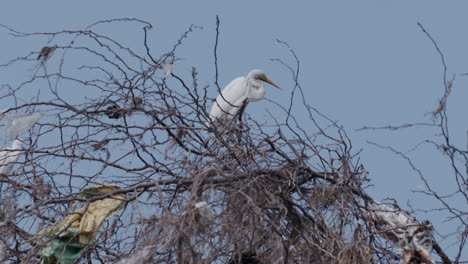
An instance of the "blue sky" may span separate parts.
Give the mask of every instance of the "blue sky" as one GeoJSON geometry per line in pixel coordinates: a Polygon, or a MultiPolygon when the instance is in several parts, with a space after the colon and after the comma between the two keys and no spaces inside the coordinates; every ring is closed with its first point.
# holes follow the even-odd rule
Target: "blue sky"
{"type": "MultiPolygon", "coordinates": [[[[354,131],[364,126],[379,126],[432,121],[428,113],[436,109],[438,100],[443,94],[442,65],[433,45],[418,27],[417,22],[422,23],[435,39],[445,55],[449,75],[468,73],[468,15],[468,2],[463,1],[319,1],[74,1],[10,1],[3,3],[0,12],[0,23],[25,32],[59,31],[63,29],[81,29],[98,20],[125,17],[133,17],[149,21],[154,27],[149,38],[154,50],[166,51],[191,24],[203,27],[192,34],[185,42],[177,55],[183,59],[174,67],[174,71],[187,74],[193,65],[198,68],[200,84],[210,85],[212,89],[211,97],[215,97],[213,58],[213,48],[215,33],[215,16],[220,15],[221,29],[219,51],[220,86],[224,86],[232,79],[256,68],[263,69],[269,77],[284,89],[283,93],[275,89],[267,89],[267,98],[286,105],[285,94],[292,85],[288,71],[269,58],[280,58],[293,63],[287,50],[274,40],[279,39],[290,44],[297,54],[301,62],[300,82],[305,91],[307,102],[331,118],[340,122],[348,132],[357,150],[362,148],[361,161],[369,171],[373,186],[368,191],[375,199],[396,198],[403,207],[409,200],[414,208],[430,209],[440,207],[436,202],[411,190],[421,190],[422,183],[404,160],[391,153],[367,144],[366,140],[393,147],[406,152],[425,139],[434,139],[438,131],[427,127],[416,127],[397,132],[383,131],[354,131]]],[[[446,193],[452,190],[453,177],[447,162],[433,147],[423,146],[410,153],[417,165],[436,189],[446,193]]],[[[461,147],[466,146],[468,82],[466,77],[458,76],[449,101],[449,114],[453,140],[461,147]]],[[[18,40],[10,41],[4,30],[0,30],[0,38],[2,42],[1,63],[31,50],[39,50],[46,42],[18,44],[18,40]]],[[[446,217],[436,212],[426,214],[419,212],[418,219],[430,219],[444,231],[449,232],[451,223],[441,223],[446,217]]],[[[248,112],[255,118],[267,117],[266,108],[268,104],[260,102],[249,106],[248,112]]],[[[126,37],[126,28],[110,28],[105,32],[126,37]]],[[[0,110],[9,106],[0,101],[0,110]]]]}

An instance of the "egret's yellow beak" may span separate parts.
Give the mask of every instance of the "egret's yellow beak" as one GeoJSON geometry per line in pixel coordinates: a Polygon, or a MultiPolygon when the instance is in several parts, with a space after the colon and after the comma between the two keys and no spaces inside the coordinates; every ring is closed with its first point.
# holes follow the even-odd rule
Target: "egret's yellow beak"
{"type": "Polygon", "coordinates": [[[272,81],[267,77],[264,77],[266,78],[262,80],[264,81],[281,90],[283,89],[280,87],[272,81]]]}

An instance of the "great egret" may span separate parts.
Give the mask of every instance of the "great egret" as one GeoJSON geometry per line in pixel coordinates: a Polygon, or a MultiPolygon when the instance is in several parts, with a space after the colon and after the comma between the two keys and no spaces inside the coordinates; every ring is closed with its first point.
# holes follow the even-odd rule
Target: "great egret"
{"type": "Polygon", "coordinates": [[[21,151],[20,150],[23,143],[22,140],[17,138],[13,142],[11,147],[9,148],[5,148],[4,150],[0,151],[0,175],[7,176],[9,175],[20,156],[21,155],[21,151]]]}
{"type": "Polygon", "coordinates": [[[261,81],[267,82],[279,89],[282,89],[268,78],[262,70],[251,70],[246,77],[239,77],[230,82],[222,91],[220,95],[219,94],[211,109],[209,117],[209,121],[206,126],[210,127],[213,125],[227,124],[237,116],[240,110],[244,108],[248,102],[254,102],[263,99],[265,95],[265,89],[261,81]]]}

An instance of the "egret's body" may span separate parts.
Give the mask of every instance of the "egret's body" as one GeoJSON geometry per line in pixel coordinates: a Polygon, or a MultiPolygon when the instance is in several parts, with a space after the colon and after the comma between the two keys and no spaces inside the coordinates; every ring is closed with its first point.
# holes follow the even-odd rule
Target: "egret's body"
{"type": "Polygon", "coordinates": [[[209,128],[213,124],[217,125],[222,124],[226,124],[230,122],[238,115],[240,110],[244,108],[248,102],[254,102],[263,99],[265,95],[265,88],[261,81],[266,82],[280,89],[275,83],[268,79],[263,71],[259,70],[251,70],[246,77],[239,77],[230,82],[222,91],[220,95],[219,94],[211,109],[209,117],[211,124],[208,121],[207,125],[209,128]]]}
{"type": "Polygon", "coordinates": [[[12,144],[12,146],[1,151],[0,152],[0,175],[9,175],[13,169],[14,166],[18,160],[21,154],[20,150],[23,143],[20,139],[15,139],[12,144]]]}

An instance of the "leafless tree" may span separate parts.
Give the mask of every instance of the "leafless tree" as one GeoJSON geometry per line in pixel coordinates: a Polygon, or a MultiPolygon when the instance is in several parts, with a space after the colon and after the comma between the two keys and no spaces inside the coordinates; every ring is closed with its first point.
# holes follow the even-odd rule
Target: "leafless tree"
{"type": "MultiPolygon", "coordinates": [[[[389,238],[394,230],[405,233],[411,225],[430,232],[432,227],[416,220],[406,225],[381,229],[386,223],[377,223],[376,212],[370,208],[377,203],[365,192],[369,184],[368,174],[344,129],[306,102],[299,79],[300,63],[292,49],[288,49],[295,63],[291,65],[279,59],[274,60],[291,74],[289,101],[285,104],[264,100],[268,104],[269,120],[262,121],[251,119],[247,110],[242,119],[224,130],[207,131],[205,124],[212,101],[208,96],[208,89],[219,90],[217,44],[219,40],[219,19],[214,37],[214,67],[216,74],[213,86],[201,86],[199,79],[211,80],[198,74],[195,66],[190,73],[177,71],[178,49],[197,27],[191,25],[167,51],[156,51],[148,40],[152,25],[142,20],[126,18],[96,22],[83,30],[65,30],[57,32],[25,33],[3,25],[2,32],[33,44],[31,50],[1,65],[2,72],[23,70],[28,77],[1,84],[0,103],[9,107],[3,114],[40,112],[45,114],[27,134],[22,156],[12,173],[1,178],[0,207],[0,255],[3,263],[41,263],[43,251],[56,237],[44,236],[43,230],[52,227],[73,212],[72,208],[79,202],[86,209],[99,200],[125,197],[121,209],[101,225],[93,240],[87,244],[73,263],[395,263],[403,260],[392,246],[402,241],[389,238]],[[81,190],[103,183],[121,186],[110,193],[89,197],[79,195],[81,190]],[[135,28],[132,37],[125,39],[100,32],[124,24],[135,28]]],[[[466,176],[461,168],[467,164],[467,151],[450,144],[445,106],[452,82],[446,82],[446,94],[435,114],[440,122],[446,143],[433,143],[450,157],[459,192],[466,197],[466,176]]],[[[446,263],[460,263],[460,255],[466,240],[466,213],[445,204],[464,230],[460,244],[460,254],[450,259],[435,240],[430,242],[434,258],[446,263]]],[[[431,258],[418,257],[415,250],[406,263],[423,263],[431,258]]],[[[290,48],[285,42],[278,41],[279,45],[290,48]]]]}

